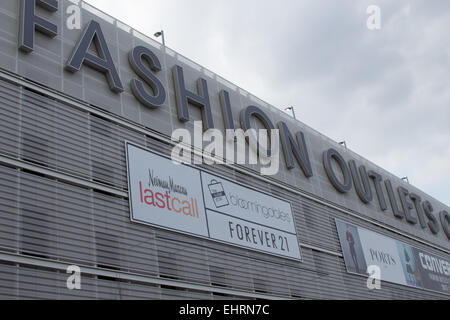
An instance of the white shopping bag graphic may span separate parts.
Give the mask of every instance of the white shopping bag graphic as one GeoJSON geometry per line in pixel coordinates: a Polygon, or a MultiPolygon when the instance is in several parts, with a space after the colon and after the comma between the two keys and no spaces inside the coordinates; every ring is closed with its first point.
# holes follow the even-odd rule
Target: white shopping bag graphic
{"type": "Polygon", "coordinates": [[[209,189],[215,205],[217,209],[218,208],[223,207],[229,205],[229,203],[224,190],[223,187],[222,183],[217,181],[214,179],[209,182],[211,183],[207,185],[209,189]]]}

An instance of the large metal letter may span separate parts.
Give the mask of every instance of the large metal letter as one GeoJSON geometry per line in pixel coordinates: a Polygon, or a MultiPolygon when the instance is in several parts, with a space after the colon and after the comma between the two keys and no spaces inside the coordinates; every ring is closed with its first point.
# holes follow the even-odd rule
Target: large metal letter
{"type": "Polygon", "coordinates": [[[382,211],[386,211],[387,209],[387,205],[381,183],[383,180],[382,176],[377,173],[374,171],[370,170],[368,173],[369,177],[373,180],[378,199],[380,206],[380,207],[382,211]]]}
{"type": "MultiPolygon", "coordinates": [[[[244,131],[249,131],[247,130],[252,129],[251,124],[251,117],[253,116],[260,120],[269,133],[275,128],[272,122],[268,116],[259,108],[255,106],[248,106],[247,108],[242,110],[240,114],[240,122],[241,126],[244,131]]],[[[272,156],[272,150],[267,145],[267,149],[262,148],[258,142],[258,137],[251,134],[247,137],[254,140],[254,145],[257,146],[258,151],[262,151],[268,156],[272,156]]]]}
{"type": "Polygon", "coordinates": [[[332,148],[331,148],[323,153],[323,161],[325,170],[329,179],[332,184],[338,191],[342,193],[346,193],[351,190],[352,186],[351,174],[347,165],[343,157],[339,153],[339,152],[332,148]],[[344,182],[342,183],[339,181],[333,170],[332,163],[332,158],[336,161],[342,172],[344,178],[344,182]]]}
{"type": "Polygon", "coordinates": [[[56,25],[40,17],[36,16],[35,11],[37,5],[48,11],[53,12],[58,11],[58,2],[55,0],[20,0],[20,15],[19,38],[19,49],[25,52],[30,52],[34,50],[34,32],[37,30],[53,38],[57,35],[58,29],[56,25]]]}
{"type": "Polygon", "coordinates": [[[285,123],[281,121],[277,125],[280,131],[280,137],[282,144],[284,156],[287,168],[291,169],[295,167],[294,160],[294,156],[299,164],[305,176],[308,178],[313,176],[313,173],[303,133],[300,130],[296,135],[297,143],[294,139],[285,123]]]}
{"type": "Polygon", "coordinates": [[[206,79],[200,78],[197,81],[197,85],[198,95],[186,89],[183,71],[182,67],[175,65],[172,70],[174,81],[175,92],[177,105],[178,117],[180,121],[185,122],[190,121],[188,103],[193,105],[202,109],[203,128],[204,130],[213,129],[214,127],[208,91],[206,79]]]}
{"type": "Polygon", "coordinates": [[[414,193],[410,193],[409,196],[412,201],[413,201],[419,220],[419,222],[422,228],[426,228],[427,225],[425,220],[423,208],[421,204],[422,200],[421,201],[421,197],[414,193]]]}
{"type": "Polygon", "coordinates": [[[226,90],[221,90],[219,94],[220,101],[222,113],[223,118],[226,131],[228,129],[234,130],[235,129],[232,112],[231,109],[231,105],[230,101],[229,94],[226,90]]]}
{"type": "Polygon", "coordinates": [[[390,199],[391,206],[393,213],[396,218],[402,219],[405,217],[405,213],[402,211],[400,209],[396,200],[392,185],[390,180],[386,180],[385,183],[386,188],[388,193],[389,201],[390,199]]]}
{"type": "Polygon", "coordinates": [[[408,196],[409,192],[408,190],[400,186],[397,190],[398,190],[399,197],[401,202],[406,219],[406,221],[412,224],[417,224],[417,219],[411,215],[411,211],[414,207],[412,203],[407,200],[406,196],[408,196]]]}
{"type": "Polygon", "coordinates": [[[86,28],[83,34],[66,66],[66,70],[74,73],[75,72],[79,71],[84,63],[98,71],[105,74],[111,89],[116,92],[123,92],[124,90],[119,76],[116,69],[101,28],[99,23],[93,20],[92,20],[86,28]],[[98,57],[88,52],[93,42],[95,46],[98,54],[98,57]]]}
{"type": "Polygon", "coordinates": [[[359,175],[356,164],[355,160],[350,160],[349,163],[350,170],[353,178],[353,182],[357,193],[362,202],[367,203],[371,202],[373,199],[372,191],[369,182],[369,178],[367,174],[365,166],[361,165],[359,168],[359,175]]]}
{"type": "Polygon", "coordinates": [[[430,202],[428,201],[426,201],[422,203],[425,214],[429,220],[428,225],[428,226],[430,230],[433,234],[438,234],[440,230],[439,227],[438,222],[436,218],[432,213],[434,210],[430,202]]]}
{"type": "Polygon", "coordinates": [[[449,240],[450,238],[450,216],[448,212],[444,210],[439,213],[441,224],[446,235],[449,240]]]}
{"type": "Polygon", "coordinates": [[[164,104],[166,97],[166,92],[162,84],[156,76],[144,65],[143,60],[145,60],[149,65],[151,70],[155,72],[161,71],[161,65],[157,56],[150,50],[142,46],[137,46],[129,53],[129,61],[132,68],[151,88],[154,94],[153,96],[147,93],[145,89],[142,81],[135,79],[131,80],[131,85],[132,91],[136,98],[143,104],[151,108],[157,108],[164,104]]]}

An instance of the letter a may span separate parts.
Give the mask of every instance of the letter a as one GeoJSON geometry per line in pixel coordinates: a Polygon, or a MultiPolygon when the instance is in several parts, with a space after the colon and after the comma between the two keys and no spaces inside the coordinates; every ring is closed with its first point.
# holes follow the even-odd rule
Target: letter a
{"type": "Polygon", "coordinates": [[[379,7],[375,5],[371,5],[367,7],[366,13],[370,15],[367,20],[366,24],[368,29],[371,30],[377,30],[381,29],[381,12],[380,7],[379,7]]]}

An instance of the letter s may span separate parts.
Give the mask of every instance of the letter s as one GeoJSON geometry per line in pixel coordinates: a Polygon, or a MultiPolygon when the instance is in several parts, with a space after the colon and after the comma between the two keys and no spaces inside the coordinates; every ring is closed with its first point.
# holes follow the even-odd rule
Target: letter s
{"type": "Polygon", "coordinates": [[[144,81],[153,91],[154,95],[150,95],[145,89],[142,81],[135,79],[131,80],[131,89],[136,98],[144,105],[151,108],[157,108],[163,105],[166,99],[166,92],[161,82],[151,71],[157,72],[162,70],[158,57],[150,50],[142,46],[137,46],[129,53],[129,61],[132,68],[144,81]],[[150,69],[143,64],[144,59],[149,64],[150,69]]]}

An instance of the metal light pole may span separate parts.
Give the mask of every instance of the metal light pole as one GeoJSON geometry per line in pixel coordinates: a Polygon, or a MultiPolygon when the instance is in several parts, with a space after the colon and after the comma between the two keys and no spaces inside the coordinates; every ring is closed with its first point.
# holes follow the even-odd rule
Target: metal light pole
{"type": "Polygon", "coordinates": [[[162,44],[165,48],[165,42],[164,31],[162,30],[157,32],[153,35],[156,37],[157,37],[161,36],[162,38],[162,44]]]}
{"type": "Polygon", "coordinates": [[[293,106],[292,106],[285,108],[285,111],[287,111],[291,110],[293,115],[293,118],[296,119],[295,111],[293,106]]]}

